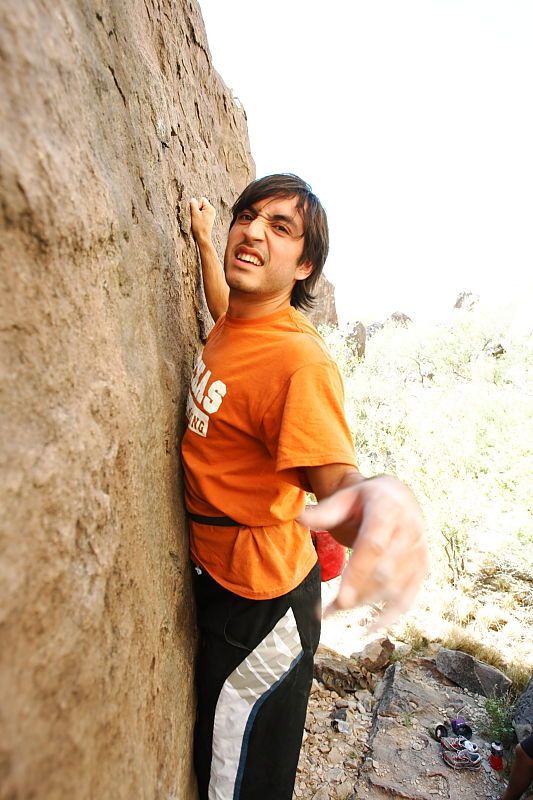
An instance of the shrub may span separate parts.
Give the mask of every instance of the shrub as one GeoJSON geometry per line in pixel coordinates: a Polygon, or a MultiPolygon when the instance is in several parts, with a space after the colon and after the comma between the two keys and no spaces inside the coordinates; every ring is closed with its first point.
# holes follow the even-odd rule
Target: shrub
{"type": "Polygon", "coordinates": [[[499,698],[488,698],[485,702],[485,711],[487,718],[487,723],[486,732],[491,741],[500,741],[506,749],[511,749],[517,741],[515,732],[512,724],[513,710],[513,705],[509,696],[499,698]]]}

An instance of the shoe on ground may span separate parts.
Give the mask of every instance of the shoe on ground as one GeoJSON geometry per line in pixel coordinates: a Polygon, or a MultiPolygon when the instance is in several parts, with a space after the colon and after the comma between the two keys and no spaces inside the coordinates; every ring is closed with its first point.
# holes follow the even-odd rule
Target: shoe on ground
{"type": "Polygon", "coordinates": [[[479,753],[473,753],[465,749],[457,751],[443,749],[441,752],[443,760],[447,765],[456,770],[464,770],[477,771],[481,769],[482,758],[479,753]]]}
{"type": "Polygon", "coordinates": [[[441,737],[440,742],[441,746],[446,750],[458,752],[465,749],[473,753],[478,753],[478,746],[461,736],[458,737],[441,737]]]}

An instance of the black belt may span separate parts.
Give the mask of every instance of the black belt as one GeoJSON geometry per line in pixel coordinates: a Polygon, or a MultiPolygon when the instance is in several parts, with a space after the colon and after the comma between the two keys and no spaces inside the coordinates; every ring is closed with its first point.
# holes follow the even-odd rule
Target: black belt
{"type": "Polygon", "coordinates": [[[189,513],[189,518],[193,521],[200,524],[215,526],[240,527],[244,527],[242,524],[226,516],[212,517],[189,513]]]}

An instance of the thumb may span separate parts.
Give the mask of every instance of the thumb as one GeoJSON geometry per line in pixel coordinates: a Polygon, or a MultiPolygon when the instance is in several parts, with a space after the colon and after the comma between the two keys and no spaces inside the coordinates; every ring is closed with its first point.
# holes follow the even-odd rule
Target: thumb
{"type": "Polygon", "coordinates": [[[191,198],[190,202],[190,206],[191,210],[193,210],[197,211],[199,208],[198,200],[195,198],[191,198]]]}
{"type": "Polygon", "coordinates": [[[357,487],[353,486],[340,491],[318,503],[317,505],[307,509],[297,518],[304,525],[312,529],[320,529],[329,530],[336,527],[346,520],[350,516],[358,490],[357,487]]]}

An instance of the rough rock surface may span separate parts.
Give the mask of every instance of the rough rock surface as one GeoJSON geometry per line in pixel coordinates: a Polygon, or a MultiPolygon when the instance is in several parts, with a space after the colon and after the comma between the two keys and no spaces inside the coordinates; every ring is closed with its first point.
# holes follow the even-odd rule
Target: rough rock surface
{"type": "Polygon", "coordinates": [[[305,314],[315,326],[321,325],[338,326],[338,320],[335,301],[335,287],[323,274],[319,279],[316,290],[316,306],[305,314]]]}
{"type": "Polygon", "coordinates": [[[436,667],[449,679],[458,685],[472,692],[488,697],[505,695],[511,686],[511,682],[507,676],[496,668],[479,661],[469,654],[460,651],[441,648],[435,658],[436,667]]]}
{"type": "Polygon", "coordinates": [[[219,211],[218,242],[233,198],[253,176],[244,115],[214,71],[198,6],[190,0],[110,0],[44,0],[38,4],[4,0],[0,12],[0,102],[3,118],[0,128],[1,377],[0,505],[2,509],[1,636],[0,798],[124,798],[194,798],[190,753],[194,701],[192,675],[195,642],[192,623],[186,535],[177,449],[188,379],[204,322],[198,298],[196,253],[189,234],[188,199],[207,192],[219,211]]]}

